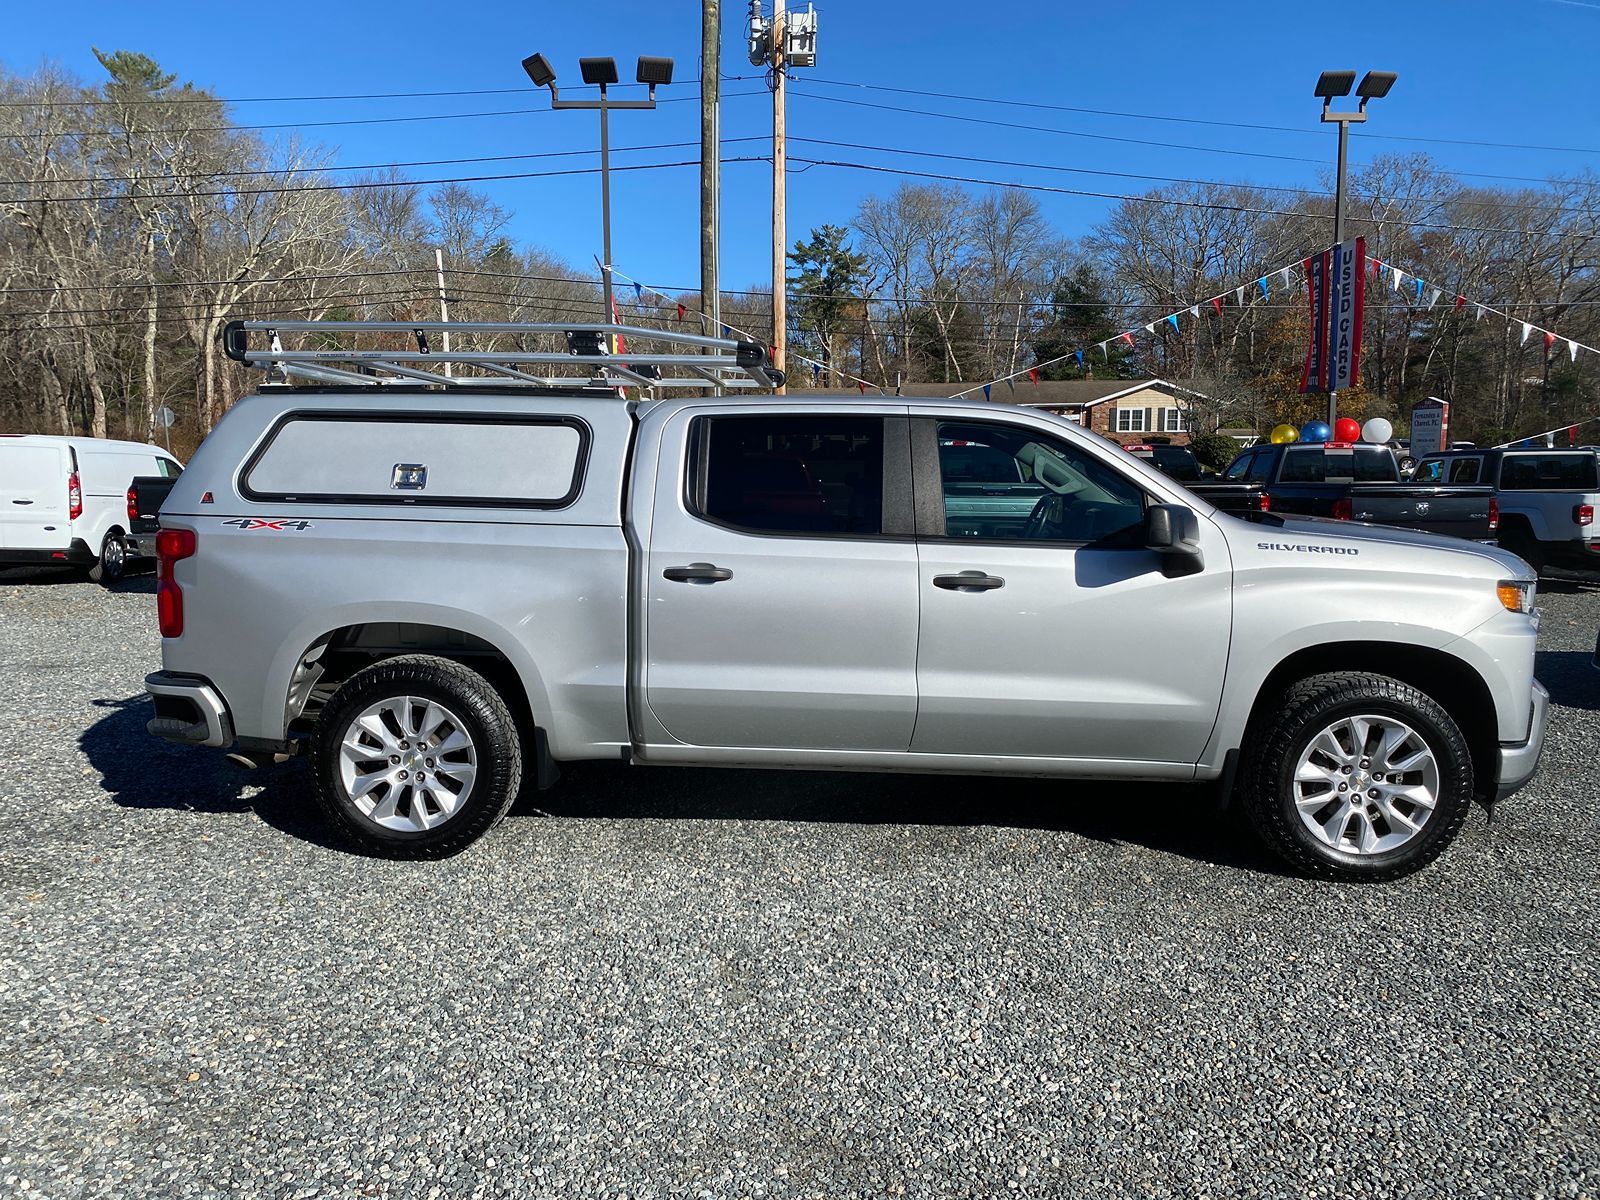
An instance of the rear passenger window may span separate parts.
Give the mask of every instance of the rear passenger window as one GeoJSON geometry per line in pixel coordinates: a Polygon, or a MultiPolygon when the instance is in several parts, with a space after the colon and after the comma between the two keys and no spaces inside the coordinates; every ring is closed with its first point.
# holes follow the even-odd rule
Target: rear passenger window
{"type": "Polygon", "coordinates": [[[587,452],[588,428],[575,418],[541,418],[401,413],[372,414],[298,413],[285,418],[245,468],[242,490],[249,499],[328,503],[530,507],[547,509],[565,507],[577,497],[587,452]]]}
{"type": "Polygon", "coordinates": [[[1593,453],[1569,454],[1539,453],[1509,456],[1503,460],[1500,484],[1501,490],[1574,490],[1591,491],[1597,489],[1596,457],[1593,453]]]}
{"type": "Polygon", "coordinates": [[[693,502],[700,515],[726,525],[758,532],[805,535],[876,535],[882,531],[884,438],[883,418],[862,416],[754,416],[705,417],[696,423],[698,457],[693,502]]]}
{"type": "Polygon", "coordinates": [[[1453,484],[1475,484],[1479,481],[1480,473],[1480,460],[1476,458],[1464,458],[1452,463],[1450,471],[1449,482],[1453,484]]]}

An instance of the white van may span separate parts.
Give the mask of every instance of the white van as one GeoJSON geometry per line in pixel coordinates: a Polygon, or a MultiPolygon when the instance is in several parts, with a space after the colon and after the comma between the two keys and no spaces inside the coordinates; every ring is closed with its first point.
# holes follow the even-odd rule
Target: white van
{"type": "Polygon", "coordinates": [[[129,539],[128,489],[136,476],[176,477],[183,468],[168,452],[152,445],[106,439],[36,435],[0,435],[0,566],[61,564],[87,567],[92,580],[109,583],[121,578],[135,549],[129,539]]]}

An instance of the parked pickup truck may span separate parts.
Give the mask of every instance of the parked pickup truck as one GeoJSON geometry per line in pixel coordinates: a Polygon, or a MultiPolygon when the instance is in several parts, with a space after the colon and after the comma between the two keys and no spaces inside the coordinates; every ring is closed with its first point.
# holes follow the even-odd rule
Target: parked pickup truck
{"type": "Polygon", "coordinates": [[[134,477],[127,491],[127,513],[129,538],[139,557],[153,559],[156,555],[155,544],[159,526],[159,514],[162,505],[170,493],[181,468],[173,464],[173,475],[134,477]]]}
{"type": "MultiPolygon", "coordinates": [[[[1238,521],[1092,433],[1048,413],[953,400],[736,396],[624,402],[610,388],[540,387],[476,376],[443,385],[269,386],[235,406],[206,440],[162,507],[158,604],[164,669],[149,676],[154,735],[256,757],[304,752],[325,812],[353,843],[381,856],[433,859],[459,851],[500,820],[524,784],[553,785],[559,763],[583,760],[1033,777],[1047,802],[1139,804],[1138,795],[1064,780],[1215,781],[1241,804],[1264,842],[1296,869],[1326,878],[1388,880],[1430,862],[1458,832],[1474,797],[1493,804],[1532,776],[1545,734],[1547,695],[1534,678],[1534,577],[1497,547],[1324,520],[1238,521]],[[975,444],[1009,459],[1027,516],[984,519],[960,490],[975,444]],[[1182,654],[1129,655],[1155,631],[1182,654]]],[[[229,352],[260,366],[275,360],[234,338],[229,352]]],[[[758,372],[765,350],[739,350],[758,372]]]]}
{"type": "Polygon", "coordinates": [[[1498,542],[1538,570],[1551,566],[1592,570],[1600,567],[1600,528],[1595,525],[1596,508],[1600,505],[1600,453],[1593,446],[1564,449],[1461,449],[1423,458],[1416,468],[1415,479],[1432,484],[1479,484],[1494,487],[1501,520],[1498,542]]]}
{"type": "Polygon", "coordinates": [[[1313,516],[1398,527],[1481,541],[1493,541],[1499,521],[1493,488],[1477,485],[1423,485],[1401,482],[1397,462],[1388,446],[1341,443],[1311,444],[1264,444],[1247,449],[1224,471],[1220,482],[1189,484],[1190,489],[1224,511],[1242,515],[1269,511],[1285,515],[1313,516]]]}

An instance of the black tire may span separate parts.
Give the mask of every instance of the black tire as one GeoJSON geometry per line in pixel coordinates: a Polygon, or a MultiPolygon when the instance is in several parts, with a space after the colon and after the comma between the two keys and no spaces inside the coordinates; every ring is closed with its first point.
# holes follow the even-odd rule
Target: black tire
{"type": "MultiPolygon", "coordinates": [[[[384,660],[355,674],[340,687],[318,720],[312,739],[312,761],[319,801],[332,822],[360,849],[375,856],[399,859],[438,859],[456,855],[502,820],[521,788],[523,757],[521,735],[514,717],[498,692],[478,673],[450,660],[427,655],[410,655],[384,660]],[[435,771],[432,793],[404,784],[379,782],[366,794],[376,796],[375,814],[396,787],[393,820],[417,821],[417,805],[421,805],[423,825],[437,818],[437,823],[422,829],[399,829],[382,826],[353,799],[345,782],[344,739],[358,716],[377,705],[406,697],[435,702],[455,718],[470,744],[466,753],[475,756],[475,774],[461,790],[460,808],[445,815],[435,796],[447,772],[435,771]]],[[[404,779],[403,765],[423,766],[410,760],[425,753],[426,740],[411,746],[408,740],[396,742],[392,770],[404,779]]],[[[373,774],[386,769],[377,754],[367,763],[373,774]]],[[[399,738],[404,731],[391,724],[388,737],[399,738]]]]}
{"type": "Polygon", "coordinates": [[[1431,863],[1457,835],[1469,811],[1474,788],[1473,764],[1467,742],[1451,716],[1433,699],[1408,683],[1369,672],[1339,672],[1312,676],[1290,687],[1247,737],[1240,779],[1240,804],[1264,845],[1298,872],[1311,877],[1356,882],[1382,882],[1408,875],[1431,863]],[[1392,718],[1413,730],[1433,756],[1438,776],[1436,803],[1410,839],[1392,850],[1362,854],[1340,850],[1312,833],[1296,805],[1295,776],[1300,758],[1319,734],[1341,720],[1358,714],[1392,718]]]}
{"type": "Polygon", "coordinates": [[[1519,524],[1503,533],[1499,541],[1500,546],[1523,559],[1537,575],[1543,573],[1546,563],[1541,548],[1529,529],[1519,524]]]}
{"type": "Polygon", "coordinates": [[[128,558],[124,533],[119,529],[114,527],[108,531],[103,539],[98,559],[88,570],[89,579],[94,582],[110,585],[120,581],[126,573],[128,558]]]}

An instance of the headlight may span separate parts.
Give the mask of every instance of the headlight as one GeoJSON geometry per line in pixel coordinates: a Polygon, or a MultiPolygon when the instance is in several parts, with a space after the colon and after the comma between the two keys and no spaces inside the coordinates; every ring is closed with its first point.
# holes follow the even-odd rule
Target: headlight
{"type": "Polygon", "coordinates": [[[1532,613],[1534,609],[1536,582],[1527,580],[1500,580],[1497,585],[1498,596],[1504,608],[1511,612],[1524,613],[1532,613]]]}

